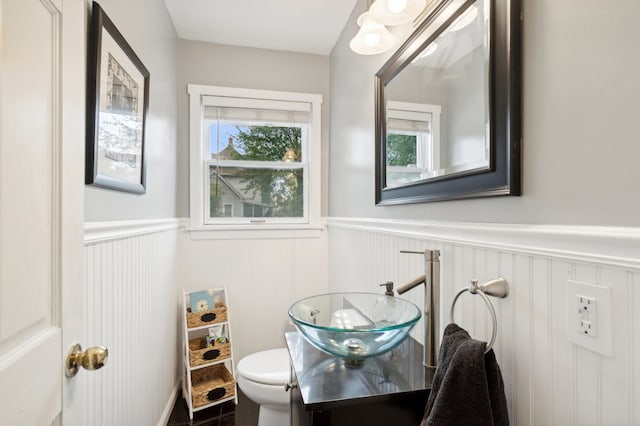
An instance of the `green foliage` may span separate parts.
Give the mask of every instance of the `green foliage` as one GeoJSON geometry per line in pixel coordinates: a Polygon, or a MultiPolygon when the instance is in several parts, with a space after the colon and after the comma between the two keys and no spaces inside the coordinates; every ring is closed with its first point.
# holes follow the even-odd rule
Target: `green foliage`
{"type": "MultiPolygon", "coordinates": [[[[252,168],[241,169],[238,173],[244,186],[243,191],[247,193],[253,193],[261,197],[260,202],[272,207],[271,216],[276,217],[301,217],[303,213],[303,197],[302,170],[253,169],[252,168]]],[[[236,139],[238,150],[243,153],[239,159],[258,161],[281,161],[288,149],[293,149],[298,159],[301,154],[301,128],[291,127],[250,126],[248,127],[238,127],[239,133],[236,139]]]]}
{"type": "Polygon", "coordinates": [[[251,127],[238,127],[239,133],[236,140],[239,150],[245,152],[242,156],[242,160],[271,161],[280,161],[283,157],[288,149],[293,149],[298,157],[300,156],[301,144],[301,129],[296,127],[249,126],[251,127]]]}
{"type": "Polygon", "coordinates": [[[416,136],[412,135],[394,134],[388,134],[387,139],[387,166],[400,166],[415,165],[417,157],[416,146],[416,136]]]}

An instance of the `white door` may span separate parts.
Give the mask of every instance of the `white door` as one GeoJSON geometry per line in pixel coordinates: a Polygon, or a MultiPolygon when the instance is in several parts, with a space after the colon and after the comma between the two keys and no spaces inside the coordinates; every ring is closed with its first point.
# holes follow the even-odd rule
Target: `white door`
{"type": "MultiPolygon", "coordinates": [[[[63,389],[72,389],[72,381],[64,378],[63,365],[69,342],[75,342],[81,334],[84,308],[76,303],[82,300],[83,157],[84,101],[84,28],[86,4],[84,0],[0,0],[0,425],[46,425],[62,420],[63,389]]],[[[70,414],[74,412],[71,392],[65,392],[64,407],[70,414]]]]}

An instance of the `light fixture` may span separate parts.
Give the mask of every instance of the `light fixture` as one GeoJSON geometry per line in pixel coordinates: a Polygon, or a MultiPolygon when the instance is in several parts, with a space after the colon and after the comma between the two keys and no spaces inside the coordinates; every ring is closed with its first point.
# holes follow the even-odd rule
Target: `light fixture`
{"type": "Polygon", "coordinates": [[[478,14],[478,8],[474,5],[468,9],[452,23],[448,30],[449,31],[457,31],[467,26],[473,22],[476,18],[478,14]]]}
{"type": "Polygon", "coordinates": [[[358,18],[357,23],[361,27],[357,34],[350,42],[350,47],[355,53],[366,55],[370,55],[382,53],[392,48],[395,43],[395,36],[389,32],[385,26],[371,19],[370,12],[365,12],[358,18]]]}
{"type": "Polygon", "coordinates": [[[282,161],[287,162],[293,162],[297,160],[298,158],[294,150],[290,148],[285,153],[282,159],[282,161]]]}
{"type": "Polygon", "coordinates": [[[417,17],[424,9],[426,5],[426,0],[375,0],[370,9],[371,18],[384,25],[399,25],[410,21],[417,17]]]}

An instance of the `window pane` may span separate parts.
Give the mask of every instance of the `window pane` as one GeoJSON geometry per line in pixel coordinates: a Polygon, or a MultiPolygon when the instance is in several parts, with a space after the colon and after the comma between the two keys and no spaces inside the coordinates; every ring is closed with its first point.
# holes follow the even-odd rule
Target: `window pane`
{"type": "Polygon", "coordinates": [[[416,166],[417,162],[417,138],[415,135],[397,134],[393,134],[389,133],[387,137],[387,166],[416,166]]]}
{"type": "Polygon", "coordinates": [[[218,167],[213,165],[209,167],[210,185],[210,217],[225,217],[227,213],[233,212],[233,217],[303,217],[303,169],[244,168],[240,167],[218,167]],[[234,206],[227,209],[226,205],[234,206]]]}
{"type": "Polygon", "coordinates": [[[300,162],[302,157],[302,127],[292,126],[256,125],[245,125],[239,122],[234,123],[222,122],[213,122],[210,126],[210,150],[212,159],[225,160],[272,161],[300,162]]]}

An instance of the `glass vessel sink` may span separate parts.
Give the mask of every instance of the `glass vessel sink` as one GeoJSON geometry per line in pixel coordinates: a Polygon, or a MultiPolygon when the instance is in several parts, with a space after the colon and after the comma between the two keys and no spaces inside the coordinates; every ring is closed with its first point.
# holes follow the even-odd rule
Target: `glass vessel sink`
{"type": "Polygon", "coordinates": [[[302,335],[315,347],[331,355],[343,358],[348,366],[355,367],[361,366],[366,358],[382,354],[392,349],[404,340],[421,317],[420,309],[414,304],[399,298],[371,293],[328,293],[302,299],[294,303],[289,310],[290,317],[302,335]]]}

